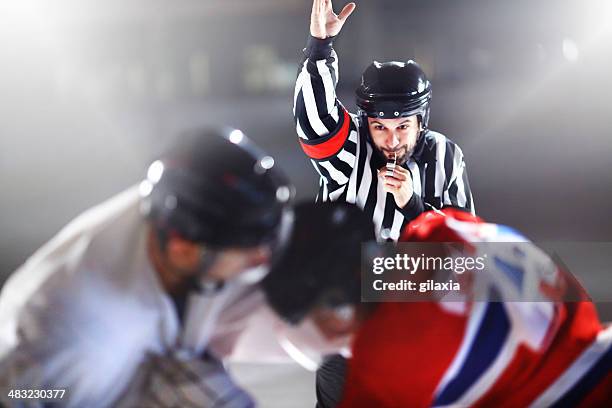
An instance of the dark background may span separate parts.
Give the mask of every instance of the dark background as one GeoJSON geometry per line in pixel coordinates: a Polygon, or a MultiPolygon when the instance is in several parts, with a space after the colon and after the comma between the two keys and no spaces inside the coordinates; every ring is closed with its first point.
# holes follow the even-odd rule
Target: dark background
{"type": "MultiPolygon", "coordinates": [[[[0,282],[76,214],[142,179],[146,165],[178,131],[208,123],[238,126],[272,153],[296,184],[299,198],[312,199],[316,191],[316,173],[297,146],[291,110],[295,74],[307,36],[310,0],[142,0],[124,1],[27,0],[4,2],[0,28],[0,282]]],[[[612,77],[612,5],[607,0],[577,1],[441,1],[361,0],[336,43],[340,64],[339,96],[347,107],[354,109],[353,92],[363,68],[373,60],[414,59],[423,66],[433,83],[431,126],[460,144],[465,154],[477,213],[490,221],[512,225],[537,241],[612,241],[612,218],[609,213],[612,192],[612,77]]],[[[346,3],[334,1],[337,12],[346,3]]]]}

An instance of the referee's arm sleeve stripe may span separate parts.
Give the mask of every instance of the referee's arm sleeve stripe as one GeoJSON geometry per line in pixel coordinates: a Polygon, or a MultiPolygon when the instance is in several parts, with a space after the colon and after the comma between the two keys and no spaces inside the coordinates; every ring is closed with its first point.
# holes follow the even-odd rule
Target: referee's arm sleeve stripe
{"type": "Polygon", "coordinates": [[[304,99],[302,96],[303,92],[300,88],[296,102],[296,111],[297,113],[295,117],[296,124],[301,128],[302,133],[306,136],[308,140],[315,140],[320,137],[312,126],[310,122],[306,113],[306,108],[304,99]]]}
{"type": "Polygon", "coordinates": [[[334,78],[334,83],[336,86],[339,80],[339,76],[338,59],[335,50],[332,49],[332,56],[331,60],[332,61],[328,60],[332,74],[334,78]]]}
{"type": "Polygon", "coordinates": [[[329,131],[320,118],[313,87],[310,76],[302,71],[301,75],[305,76],[301,90],[301,94],[303,98],[303,105],[305,112],[299,112],[297,108],[301,105],[296,102],[296,116],[303,119],[306,118],[313,129],[319,137],[327,135],[329,131]]]}
{"type": "Polygon", "coordinates": [[[347,176],[337,169],[328,161],[322,161],[318,164],[327,170],[330,176],[336,184],[341,185],[347,184],[349,180],[347,176]]]}
{"type": "Polygon", "coordinates": [[[351,168],[355,166],[356,156],[345,149],[342,149],[338,155],[337,154],[337,158],[341,160],[350,166],[351,168]]]}
{"type": "MultiPolygon", "coordinates": [[[[349,178],[353,171],[353,165],[349,164],[342,160],[340,160],[338,156],[336,156],[329,159],[328,162],[332,164],[336,170],[340,171],[343,174],[348,178],[349,178]]],[[[343,149],[340,154],[345,150],[343,149]]]]}
{"type": "Polygon", "coordinates": [[[326,113],[330,114],[337,124],[339,119],[338,116],[338,111],[336,105],[335,91],[335,87],[331,73],[326,61],[322,60],[316,62],[317,68],[323,84],[326,104],[326,113]]]}
{"type": "MultiPolygon", "coordinates": [[[[293,112],[295,118],[298,118],[297,111],[297,105],[298,99],[299,99],[303,98],[299,95],[303,86],[303,82],[305,77],[307,76],[302,74],[303,70],[303,68],[301,68],[298,73],[294,90],[293,112]]],[[[303,64],[307,63],[305,62],[305,60],[303,64]]]]}
{"type": "MultiPolygon", "coordinates": [[[[311,160],[311,162],[321,177],[322,181],[329,191],[333,191],[340,187],[340,185],[330,172],[327,168],[321,165],[324,162],[311,160]]],[[[340,176],[340,180],[342,179],[340,176]]]]}
{"type": "Polygon", "coordinates": [[[315,139],[326,136],[331,133],[336,133],[341,121],[343,109],[337,99],[335,89],[338,79],[338,64],[336,52],[332,48],[328,57],[306,58],[301,65],[299,70],[294,93],[293,113],[296,120],[300,122],[303,133],[310,139],[315,139]],[[305,128],[307,123],[312,133],[305,128]]]}
{"type": "Polygon", "coordinates": [[[300,123],[299,119],[296,119],[296,131],[298,135],[301,139],[308,140],[308,138],[304,132],[300,123]]]}
{"type": "MultiPolygon", "coordinates": [[[[333,87],[326,87],[317,62],[308,60],[306,67],[309,74],[310,83],[312,90],[318,117],[327,130],[326,134],[334,131],[337,125],[338,121],[333,118],[330,114],[332,109],[326,105],[329,98],[326,94],[327,90],[331,92],[331,97],[335,102],[335,91],[333,87]]],[[[319,62],[326,62],[323,60],[319,62]]]]}

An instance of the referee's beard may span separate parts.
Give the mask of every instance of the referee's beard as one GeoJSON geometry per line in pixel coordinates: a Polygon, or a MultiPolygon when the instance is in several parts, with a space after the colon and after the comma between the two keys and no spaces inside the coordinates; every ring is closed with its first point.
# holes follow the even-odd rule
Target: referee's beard
{"type": "Polygon", "coordinates": [[[402,165],[406,163],[412,153],[414,146],[414,144],[410,150],[407,144],[394,149],[389,149],[381,148],[377,146],[378,153],[383,156],[385,161],[392,160],[396,157],[395,161],[397,165],[402,165]]]}
{"type": "Polygon", "coordinates": [[[374,147],[377,155],[381,161],[385,163],[389,160],[392,160],[396,155],[396,165],[404,165],[409,159],[412,155],[418,142],[422,136],[423,132],[419,132],[414,139],[410,140],[405,144],[392,149],[385,148],[377,145],[373,142],[374,147]]]}

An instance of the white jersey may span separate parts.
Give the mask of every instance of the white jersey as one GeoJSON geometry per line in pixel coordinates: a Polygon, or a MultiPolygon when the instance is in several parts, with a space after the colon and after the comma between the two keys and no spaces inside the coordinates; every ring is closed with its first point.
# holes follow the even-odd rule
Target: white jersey
{"type": "Polygon", "coordinates": [[[207,350],[221,357],[229,353],[246,322],[245,318],[262,303],[263,295],[253,286],[229,282],[218,294],[205,296],[193,293],[189,299],[184,324],[180,324],[172,301],[164,291],[149,261],[146,250],[147,226],[139,210],[139,196],[136,188],[131,188],[79,216],[39,250],[13,274],[4,287],[0,296],[0,400],[12,405],[16,400],[5,400],[10,389],[66,389],[61,405],[77,407],[107,407],[119,397],[147,353],[164,353],[169,350],[179,350],[197,355],[207,350]]]}

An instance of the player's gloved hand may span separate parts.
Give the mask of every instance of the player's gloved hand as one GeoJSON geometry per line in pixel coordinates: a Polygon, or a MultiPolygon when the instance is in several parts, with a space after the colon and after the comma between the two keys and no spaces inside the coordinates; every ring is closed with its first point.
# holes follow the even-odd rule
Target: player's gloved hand
{"type": "Polygon", "coordinates": [[[412,178],[410,171],[398,165],[394,168],[392,172],[389,172],[386,166],[378,170],[379,181],[383,184],[384,191],[388,192],[392,194],[398,207],[403,208],[408,204],[414,192],[412,178]]]}
{"type": "Polygon", "coordinates": [[[331,0],[314,0],[311,16],[310,29],[311,36],[321,39],[336,36],[340,31],[346,20],[355,9],[356,7],[355,3],[349,3],[341,10],[340,14],[336,15],[333,10],[331,0]]]}
{"type": "Polygon", "coordinates": [[[237,385],[226,371],[222,363],[210,356],[182,356],[177,353],[170,353],[166,355],[147,354],[121,397],[112,406],[116,408],[139,408],[143,407],[154,408],[197,407],[239,408],[254,408],[255,404],[249,394],[237,385]]]}

